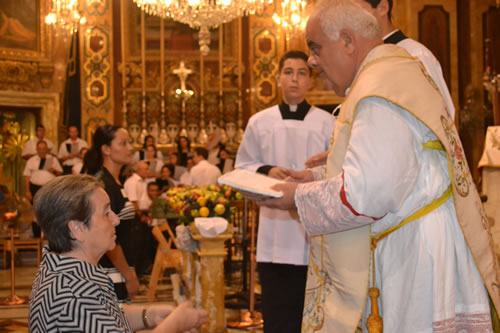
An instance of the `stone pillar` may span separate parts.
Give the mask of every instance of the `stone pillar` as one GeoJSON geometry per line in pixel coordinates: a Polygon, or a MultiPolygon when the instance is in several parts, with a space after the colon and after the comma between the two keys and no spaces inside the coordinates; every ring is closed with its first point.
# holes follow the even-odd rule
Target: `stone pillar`
{"type": "Polygon", "coordinates": [[[208,322],[202,326],[201,333],[215,333],[226,332],[225,310],[224,299],[224,259],[226,255],[226,250],[224,246],[224,242],[232,237],[232,225],[228,224],[227,230],[223,233],[213,238],[206,238],[201,235],[193,222],[190,226],[193,239],[199,241],[200,245],[198,252],[201,265],[201,296],[202,308],[208,312],[209,316],[208,322]]]}

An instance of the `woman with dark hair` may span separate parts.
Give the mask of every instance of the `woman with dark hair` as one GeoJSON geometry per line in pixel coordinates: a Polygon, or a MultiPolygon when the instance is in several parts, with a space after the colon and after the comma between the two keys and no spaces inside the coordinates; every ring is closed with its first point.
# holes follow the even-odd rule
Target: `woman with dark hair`
{"type": "Polygon", "coordinates": [[[175,171],[175,167],[173,165],[169,164],[164,164],[161,169],[160,177],[156,179],[156,182],[159,186],[161,193],[163,193],[169,189],[170,187],[174,187],[177,186],[177,183],[173,177],[175,171]]]}
{"type": "Polygon", "coordinates": [[[183,167],[187,167],[187,160],[192,157],[191,144],[189,138],[185,136],[180,136],[177,141],[178,159],[178,165],[183,167]]]}
{"type": "Polygon", "coordinates": [[[158,153],[159,153],[154,145],[148,145],[146,148],[145,158],[142,160],[147,163],[149,167],[150,174],[153,179],[160,176],[160,172],[163,165],[163,160],[159,158],[158,157],[158,153]]]}
{"type": "Polygon", "coordinates": [[[163,161],[163,155],[161,151],[157,150],[155,139],[152,135],[147,135],[144,139],[144,141],[142,149],[134,153],[134,161],[141,161],[146,159],[146,150],[147,146],[152,145],[154,146],[157,151],[157,158],[163,161]]]}
{"type": "Polygon", "coordinates": [[[228,151],[226,149],[224,145],[220,144],[219,147],[219,151],[217,156],[219,160],[219,163],[217,163],[217,167],[221,170],[221,174],[224,174],[233,170],[234,170],[234,159],[231,158],[228,151]]]}
{"type": "MultiPolygon", "coordinates": [[[[120,219],[120,225],[116,227],[117,241],[117,246],[107,252],[100,262],[115,284],[115,290],[120,301],[127,301],[135,296],[139,289],[139,282],[135,269],[140,263],[145,233],[144,226],[137,217],[133,206],[126,195],[120,177],[120,172],[123,167],[132,162],[133,149],[129,141],[129,136],[126,130],[117,126],[105,125],[98,127],[93,137],[93,144],[85,156],[83,169],[85,173],[96,176],[103,182],[105,190],[111,201],[111,209],[120,219]]],[[[141,275],[141,270],[137,269],[137,274],[141,275]]]]}
{"type": "Polygon", "coordinates": [[[110,278],[98,263],[103,255],[115,248],[116,228],[120,221],[112,209],[110,199],[103,188],[103,184],[96,178],[84,175],[69,175],[54,179],[41,189],[35,197],[34,211],[38,222],[46,237],[49,246],[44,249],[43,259],[33,284],[30,300],[29,319],[29,331],[34,333],[49,332],[133,332],[138,330],[155,328],[153,332],[177,333],[189,331],[198,327],[208,318],[206,311],[193,308],[190,303],[185,303],[176,308],[168,305],[141,306],[124,304],[119,306],[110,278]]]}

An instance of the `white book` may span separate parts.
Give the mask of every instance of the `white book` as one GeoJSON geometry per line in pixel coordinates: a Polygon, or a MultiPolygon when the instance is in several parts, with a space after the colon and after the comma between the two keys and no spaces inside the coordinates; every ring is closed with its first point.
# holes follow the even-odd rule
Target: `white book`
{"type": "Polygon", "coordinates": [[[261,200],[267,197],[280,198],[284,195],[282,192],[271,189],[273,185],[285,182],[259,173],[257,173],[242,169],[236,169],[219,177],[218,182],[220,184],[231,186],[240,192],[246,197],[253,200],[261,200]]]}

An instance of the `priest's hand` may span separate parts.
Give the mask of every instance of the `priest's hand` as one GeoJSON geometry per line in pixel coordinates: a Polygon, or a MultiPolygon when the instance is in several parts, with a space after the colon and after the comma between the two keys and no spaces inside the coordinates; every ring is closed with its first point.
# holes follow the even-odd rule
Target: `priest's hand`
{"type": "Polygon", "coordinates": [[[328,153],[328,151],[323,151],[309,158],[305,163],[306,168],[312,168],[318,166],[320,166],[326,164],[327,157],[328,153]]]}
{"type": "Polygon", "coordinates": [[[268,176],[274,178],[282,180],[289,176],[289,169],[281,167],[274,167],[272,168],[271,168],[268,174],[268,176]]]}
{"type": "Polygon", "coordinates": [[[294,182],[287,182],[283,183],[277,184],[271,187],[272,190],[283,192],[283,198],[275,198],[257,201],[258,205],[267,207],[271,208],[275,208],[285,210],[296,208],[294,198],[295,193],[298,183],[294,182]]]}
{"type": "Polygon", "coordinates": [[[285,180],[289,182],[304,183],[314,181],[314,177],[312,171],[310,170],[300,170],[302,171],[289,170],[289,175],[285,180]]]}

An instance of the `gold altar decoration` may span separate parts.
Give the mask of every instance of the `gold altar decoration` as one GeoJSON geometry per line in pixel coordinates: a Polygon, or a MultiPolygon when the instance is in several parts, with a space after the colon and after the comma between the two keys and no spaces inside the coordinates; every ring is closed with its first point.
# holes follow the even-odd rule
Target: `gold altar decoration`
{"type": "Polygon", "coordinates": [[[199,44],[201,54],[205,56],[209,54],[210,34],[209,29],[214,28],[231,21],[238,17],[263,11],[266,5],[273,2],[270,0],[223,0],[219,1],[207,0],[134,0],[135,3],[148,14],[159,16],[163,18],[170,18],[174,20],[188,25],[194,29],[199,29],[199,44]]]}
{"type": "Polygon", "coordinates": [[[52,0],[50,13],[45,17],[45,23],[54,27],[56,33],[69,36],[70,35],[77,31],[80,23],[84,24],[86,20],[85,17],[80,14],[78,6],[78,0],[52,0]]]}
{"type": "Polygon", "coordinates": [[[306,9],[307,3],[305,0],[283,0],[281,3],[281,14],[274,13],[272,17],[273,21],[284,29],[287,39],[304,31],[307,21],[308,17],[306,13],[306,9]]]}

